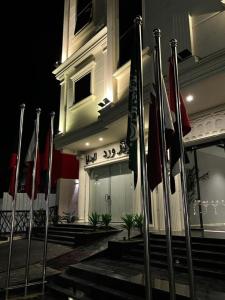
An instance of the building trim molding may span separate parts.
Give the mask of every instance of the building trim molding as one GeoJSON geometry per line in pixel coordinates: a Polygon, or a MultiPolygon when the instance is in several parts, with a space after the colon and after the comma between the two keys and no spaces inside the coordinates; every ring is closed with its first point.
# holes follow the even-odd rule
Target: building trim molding
{"type": "Polygon", "coordinates": [[[57,80],[62,81],[64,77],[64,73],[68,71],[69,69],[75,65],[79,65],[89,54],[94,52],[93,49],[97,47],[99,45],[104,44],[104,48],[107,41],[107,27],[105,27],[101,30],[94,36],[83,46],[79,49],[57,68],[52,72],[56,77],[57,80]]]}
{"type": "Polygon", "coordinates": [[[191,123],[192,129],[190,133],[184,138],[185,145],[189,145],[198,143],[202,143],[208,141],[217,139],[225,138],[225,105],[221,105],[221,106],[205,111],[200,114],[193,115],[193,118],[191,123]]]}
{"type": "Polygon", "coordinates": [[[220,72],[225,71],[225,63],[224,65],[225,57],[225,49],[222,49],[204,58],[197,61],[193,57],[179,65],[179,74],[180,84],[181,88],[185,88],[184,87],[211,76],[220,72]]]}

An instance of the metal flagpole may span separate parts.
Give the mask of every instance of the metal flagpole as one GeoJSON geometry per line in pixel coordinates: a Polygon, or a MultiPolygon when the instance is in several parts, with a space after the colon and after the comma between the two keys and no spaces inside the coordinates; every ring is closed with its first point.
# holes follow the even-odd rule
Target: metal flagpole
{"type": "Polygon", "coordinates": [[[156,29],[153,31],[155,40],[155,49],[156,51],[154,59],[155,73],[155,78],[157,94],[158,99],[159,103],[160,119],[160,143],[162,163],[162,170],[163,184],[164,198],[163,196],[164,201],[165,227],[167,243],[167,251],[168,271],[169,279],[170,299],[172,300],[176,299],[175,280],[174,269],[173,265],[172,244],[171,220],[169,200],[170,199],[169,194],[169,180],[168,175],[167,156],[167,152],[165,134],[165,128],[164,103],[162,93],[162,76],[161,53],[161,43],[160,39],[161,35],[161,29],[156,29]]]}
{"type": "Polygon", "coordinates": [[[200,227],[203,231],[204,230],[203,221],[203,215],[202,211],[201,196],[200,190],[199,177],[198,161],[197,156],[197,151],[198,150],[194,149],[194,156],[195,170],[196,182],[197,196],[199,201],[198,205],[199,209],[199,213],[200,227]]]}
{"type": "Polygon", "coordinates": [[[38,148],[39,126],[39,122],[41,110],[42,109],[38,108],[36,110],[36,118],[35,135],[36,139],[35,140],[35,151],[33,168],[32,175],[32,191],[31,198],[30,211],[29,228],[28,239],[27,256],[26,260],[25,279],[25,296],[27,295],[27,291],[29,283],[29,270],[30,258],[31,238],[33,222],[33,204],[35,192],[36,171],[37,160],[38,148]]]}
{"type": "Polygon", "coordinates": [[[6,300],[8,299],[9,287],[10,282],[11,264],[12,252],[13,240],[15,221],[15,208],[18,185],[19,170],[20,166],[21,147],[23,128],[24,112],[25,108],[25,104],[21,104],[20,109],[20,122],[19,135],[17,153],[16,172],[14,187],[14,193],[12,201],[12,219],[11,223],[10,242],[9,248],[8,265],[7,272],[6,291],[6,297],[5,295],[6,300]]]}
{"type": "Polygon", "coordinates": [[[184,149],[182,135],[183,137],[182,130],[182,125],[180,109],[180,99],[179,94],[180,96],[179,86],[178,75],[177,52],[177,40],[173,39],[170,43],[171,51],[172,58],[174,63],[174,69],[173,67],[174,73],[175,94],[176,104],[176,118],[178,127],[179,143],[180,151],[181,155],[180,160],[181,172],[180,170],[181,181],[182,195],[183,207],[183,211],[185,230],[186,237],[187,257],[188,267],[189,273],[190,295],[191,299],[195,299],[194,277],[193,272],[192,256],[191,239],[190,225],[188,211],[186,192],[187,191],[186,184],[186,178],[184,166],[184,149]]]}
{"type": "Polygon", "coordinates": [[[138,30],[138,46],[137,44],[138,58],[137,56],[139,67],[139,100],[140,98],[139,105],[139,115],[138,119],[139,129],[140,158],[141,179],[142,199],[143,203],[144,219],[144,244],[145,266],[145,282],[146,300],[152,300],[152,288],[150,266],[150,253],[149,228],[149,196],[147,176],[146,165],[145,143],[144,138],[144,114],[143,91],[143,82],[142,59],[142,37],[141,33],[142,19],[139,15],[135,20],[136,30],[138,30]]]}
{"type": "Polygon", "coordinates": [[[46,265],[47,249],[48,233],[49,213],[49,195],[51,191],[51,182],[52,166],[53,146],[54,126],[54,122],[55,112],[52,112],[51,114],[51,118],[50,139],[50,146],[49,157],[48,182],[48,186],[46,200],[46,211],[45,236],[44,245],[43,262],[43,266],[42,275],[43,273],[42,282],[42,294],[46,293],[45,292],[45,288],[46,272],[46,265]]]}

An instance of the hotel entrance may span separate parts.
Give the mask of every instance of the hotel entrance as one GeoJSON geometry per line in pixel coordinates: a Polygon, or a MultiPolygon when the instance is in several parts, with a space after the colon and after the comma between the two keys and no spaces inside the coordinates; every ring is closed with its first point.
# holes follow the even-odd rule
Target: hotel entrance
{"type": "Polygon", "coordinates": [[[122,162],[94,168],[90,172],[90,193],[89,216],[92,212],[96,212],[99,214],[105,214],[107,213],[112,215],[112,222],[121,222],[121,216],[126,215],[124,214],[134,213],[134,191],[133,176],[131,172],[128,167],[128,161],[122,162]]]}
{"type": "Polygon", "coordinates": [[[225,140],[220,140],[215,142],[189,147],[186,152],[188,158],[188,162],[186,165],[187,187],[187,197],[189,205],[189,210],[192,228],[200,228],[206,231],[225,231],[225,140]]]}

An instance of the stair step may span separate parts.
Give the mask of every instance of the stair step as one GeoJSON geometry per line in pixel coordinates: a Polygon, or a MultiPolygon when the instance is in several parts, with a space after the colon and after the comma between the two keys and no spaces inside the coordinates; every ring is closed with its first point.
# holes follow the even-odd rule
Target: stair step
{"type": "Polygon", "coordinates": [[[84,224],[86,225],[82,224],[77,224],[71,223],[73,224],[69,223],[68,224],[66,223],[57,223],[59,224],[55,224],[54,227],[60,227],[75,228],[81,228],[86,229],[90,228],[88,229],[93,229],[93,226],[92,225],[84,224]]]}
{"type": "MultiPolygon", "coordinates": [[[[195,253],[201,253],[217,255],[221,256],[225,258],[225,252],[221,252],[209,250],[193,249],[192,248],[192,252],[195,253]]],[[[167,247],[166,245],[151,245],[150,248],[151,249],[155,248],[160,249],[165,249],[166,251],[167,247]]],[[[178,247],[173,247],[173,250],[176,251],[176,250],[186,252],[186,248],[178,247]]]]}
{"type": "Polygon", "coordinates": [[[48,235],[53,235],[64,236],[68,236],[68,237],[72,236],[74,238],[77,233],[78,232],[70,231],[72,232],[63,231],[49,230],[48,233],[48,235]]]}
{"type": "Polygon", "coordinates": [[[74,232],[91,232],[94,230],[91,228],[79,228],[81,227],[77,228],[75,227],[59,226],[61,227],[57,226],[49,226],[49,230],[52,231],[57,231],[61,232],[59,231],[74,232]]]}
{"type": "Polygon", "coordinates": [[[69,289],[61,286],[52,282],[50,282],[49,284],[48,282],[47,289],[48,293],[50,292],[54,294],[57,298],[56,299],[64,300],[68,300],[68,297],[74,297],[74,292],[69,289]]]}
{"type": "MultiPolygon", "coordinates": [[[[212,267],[216,267],[216,268],[220,267],[225,268],[225,263],[224,261],[220,261],[209,259],[200,258],[192,257],[193,262],[202,263],[212,264],[211,268],[212,267]],[[216,265],[217,265],[219,266],[215,266],[216,265]]],[[[167,254],[165,253],[151,252],[150,256],[151,255],[158,256],[162,258],[162,257],[167,258],[167,254]]],[[[187,259],[187,257],[185,256],[175,254],[173,257],[175,259],[181,259],[186,261],[187,259]]]]}
{"type": "Polygon", "coordinates": [[[69,282],[72,286],[82,290],[90,296],[94,296],[94,299],[105,300],[106,298],[111,300],[115,299],[122,300],[143,300],[144,298],[137,296],[135,296],[123,291],[119,291],[109,287],[101,285],[100,283],[95,282],[75,276],[71,276],[64,274],[60,276],[60,279],[69,282]]]}
{"type": "MultiPolygon", "coordinates": [[[[127,277],[121,276],[121,274],[117,273],[109,267],[108,269],[100,267],[82,263],[70,266],[68,270],[67,274],[71,276],[76,275],[85,279],[89,279],[92,281],[98,282],[102,282],[103,283],[109,287],[117,286],[117,289],[122,286],[122,291],[126,290],[133,294],[140,296],[144,296],[143,291],[143,286],[139,284],[133,282],[131,283],[128,279],[127,281],[127,277]]],[[[115,262],[110,260],[108,263],[111,265],[115,262]]]]}
{"type": "MultiPolygon", "coordinates": [[[[58,234],[53,235],[55,234],[48,234],[48,239],[61,241],[68,241],[72,243],[76,242],[75,241],[75,238],[70,236],[56,235],[58,234]]],[[[37,234],[36,236],[42,238],[45,236],[41,234],[37,234]]]]}

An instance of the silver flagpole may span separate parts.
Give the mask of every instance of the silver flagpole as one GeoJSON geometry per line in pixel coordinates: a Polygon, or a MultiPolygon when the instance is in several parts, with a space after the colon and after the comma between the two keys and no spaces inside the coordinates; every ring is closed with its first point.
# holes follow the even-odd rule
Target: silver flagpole
{"type": "Polygon", "coordinates": [[[145,285],[146,299],[148,300],[152,299],[152,288],[150,266],[150,253],[149,228],[149,196],[147,176],[146,165],[145,143],[144,138],[144,114],[143,91],[143,82],[142,59],[142,37],[141,33],[142,19],[139,15],[135,20],[135,25],[137,26],[138,34],[139,38],[137,47],[138,47],[138,58],[140,77],[139,75],[140,80],[139,84],[140,90],[139,99],[140,97],[139,106],[139,116],[138,120],[139,128],[139,136],[140,152],[141,174],[141,180],[142,196],[144,216],[144,245],[145,267],[145,285]]]}
{"type": "Polygon", "coordinates": [[[171,220],[169,200],[170,200],[169,191],[169,180],[168,175],[167,156],[167,152],[165,136],[165,122],[164,111],[165,111],[163,98],[162,93],[162,75],[161,52],[161,40],[160,42],[161,34],[161,29],[156,29],[153,31],[155,40],[155,48],[156,52],[154,66],[155,64],[155,76],[157,95],[159,100],[160,122],[160,141],[162,164],[163,186],[164,195],[163,200],[164,198],[164,207],[166,239],[167,239],[167,251],[168,271],[169,279],[170,299],[172,300],[176,299],[175,280],[174,269],[173,265],[172,242],[171,220]]]}
{"type": "Polygon", "coordinates": [[[32,175],[32,191],[31,198],[30,211],[29,228],[28,239],[27,256],[26,260],[25,279],[25,296],[27,296],[27,291],[29,283],[29,270],[30,258],[31,238],[33,223],[33,204],[35,192],[36,171],[37,160],[38,148],[39,126],[39,122],[41,110],[39,107],[37,110],[36,108],[36,117],[35,136],[36,137],[35,144],[35,152],[33,168],[32,175]]]}
{"type": "Polygon", "coordinates": [[[187,191],[186,184],[186,178],[184,166],[184,149],[182,135],[183,137],[182,130],[182,124],[180,110],[180,98],[179,96],[180,94],[178,76],[177,50],[177,41],[178,40],[174,39],[170,41],[171,53],[174,64],[174,69],[173,67],[174,73],[175,94],[176,104],[176,118],[178,127],[179,143],[180,151],[181,155],[180,160],[181,170],[180,174],[181,178],[182,198],[183,204],[183,211],[185,230],[186,237],[187,257],[189,276],[190,291],[190,295],[191,299],[195,299],[194,277],[193,270],[192,257],[191,238],[190,225],[188,211],[186,192],[187,191]]]}
{"type": "Polygon", "coordinates": [[[10,242],[9,248],[8,265],[7,272],[6,291],[6,297],[5,295],[6,300],[8,299],[9,288],[10,282],[11,264],[12,252],[13,240],[15,221],[15,208],[18,185],[19,170],[20,166],[21,147],[23,128],[24,112],[25,108],[25,104],[21,104],[20,109],[20,122],[19,135],[17,153],[16,172],[14,188],[14,193],[12,201],[12,219],[11,223],[10,242]]]}
{"type": "Polygon", "coordinates": [[[50,138],[50,142],[49,161],[48,180],[48,187],[46,201],[46,215],[45,234],[44,246],[43,261],[43,266],[42,275],[43,273],[42,282],[42,294],[46,293],[45,292],[45,288],[46,272],[46,266],[47,250],[48,234],[49,214],[49,197],[51,190],[51,182],[52,166],[53,146],[54,126],[54,122],[55,112],[52,112],[51,115],[51,121],[50,138]]]}

